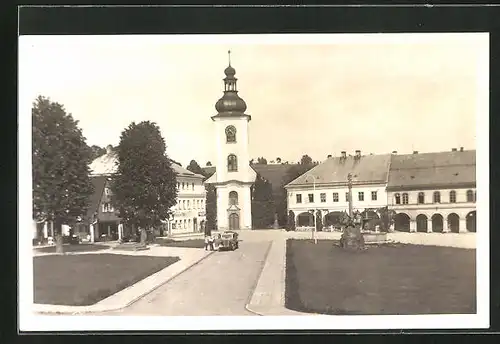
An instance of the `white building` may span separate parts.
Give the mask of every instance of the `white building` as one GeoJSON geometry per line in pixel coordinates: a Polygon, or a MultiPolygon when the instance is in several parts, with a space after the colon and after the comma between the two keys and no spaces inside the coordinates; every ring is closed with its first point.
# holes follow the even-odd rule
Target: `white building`
{"type": "Polygon", "coordinates": [[[460,151],[455,149],[450,152],[424,153],[417,153],[405,155],[395,155],[392,159],[387,189],[388,193],[388,207],[397,213],[395,220],[395,229],[400,231],[421,232],[476,232],[476,188],[475,165],[476,150],[468,150],[464,151],[461,147],[460,151]]]}
{"type": "Polygon", "coordinates": [[[234,68],[230,64],[224,71],[226,76],[224,80],[224,95],[217,102],[215,106],[218,114],[211,117],[214,123],[216,150],[217,154],[215,163],[216,171],[206,182],[215,186],[217,197],[217,229],[222,230],[252,229],[251,202],[251,187],[255,180],[256,174],[249,164],[250,159],[249,150],[249,122],[252,117],[244,113],[247,107],[245,102],[238,95],[234,68]]]}
{"type": "Polygon", "coordinates": [[[342,212],[348,212],[349,205],[348,200],[348,173],[352,174],[352,191],[353,211],[366,212],[367,216],[378,217],[377,209],[387,206],[387,196],[386,191],[391,155],[361,155],[361,151],[357,150],[354,156],[347,156],[346,152],[341,152],[341,157],[331,157],[291,182],[285,186],[287,191],[288,213],[292,212],[295,217],[295,224],[299,230],[310,229],[314,223],[313,213],[320,212],[324,227],[336,225],[342,212]]]}
{"type": "MultiPolygon", "coordinates": [[[[177,199],[177,204],[172,208],[173,214],[172,218],[167,220],[164,228],[168,233],[173,234],[195,232],[199,232],[203,231],[206,219],[205,215],[206,195],[205,187],[203,182],[204,176],[190,172],[176,163],[172,161],[171,167],[176,174],[178,194],[177,199]]],[[[95,188],[95,192],[94,199],[89,210],[89,214],[96,214],[95,234],[95,238],[99,238],[102,232],[112,235],[116,232],[117,239],[122,237],[122,229],[119,224],[119,219],[114,208],[109,202],[109,189],[106,182],[101,182],[102,186],[95,188]]],[[[115,173],[117,169],[117,156],[109,145],[106,153],[92,162],[90,166],[91,173],[93,181],[103,180],[115,173]]]]}

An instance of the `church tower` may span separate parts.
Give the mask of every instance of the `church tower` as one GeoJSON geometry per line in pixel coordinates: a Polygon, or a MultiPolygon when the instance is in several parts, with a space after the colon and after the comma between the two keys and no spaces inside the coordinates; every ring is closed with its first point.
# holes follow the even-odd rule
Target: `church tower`
{"type": "Polygon", "coordinates": [[[229,50],[229,66],[225,69],[224,88],[224,95],[214,104],[218,114],[211,117],[214,123],[216,143],[216,172],[207,182],[215,185],[217,197],[217,226],[219,230],[252,229],[251,202],[251,187],[256,177],[255,171],[250,167],[249,144],[249,123],[252,117],[245,113],[247,107],[245,101],[238,96],[236,72],[231,63],[229,50]]]}

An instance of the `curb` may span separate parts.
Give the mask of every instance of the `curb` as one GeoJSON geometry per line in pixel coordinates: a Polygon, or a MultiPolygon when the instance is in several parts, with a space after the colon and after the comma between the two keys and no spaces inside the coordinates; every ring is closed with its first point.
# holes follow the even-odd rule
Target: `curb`
{"type": "MultiPolygon", "coordinates": [[[[72,311],[43,310],[34,310],[34,314],[35,313],[42,315],[52,314],[65,315],[76,315],[120,310],[126,308],[130,306],[141,299],[145,296],[156,290],[191,268],[210,256],[217,251],[209,251],[209,253],[197,260],[196,260],[174,275],[169,277],[164,281],[158,284],[130,300],[126,302],[126,304],[119,305],[105,306],[97,305],[101,302],[105,301],[107,298],[102,300],[95,304],[87,306],[65,306],[68,307],[87,307],[87,309],[72,311]]],[[[49,305],[39,304],[34,304],[35,308],[38,305],[42,307],[49,305]]],[[[117,292],[117,293],[127,289],[125,288],[117,292]]],[[[134,284],[126,288],[133,287],[135,284],[134,284]]],[[[117,294],[109,295],[108,298],[117,294]]],[[[145,279],[135,282],[139,283],[145,279]]],[[[50,306],[57,307],[57,305],[50,305],[50,306]]],[[[155,275],[154,274],[147,277],[148,278],[155,275]]],[[[170,268],[169,266],[164,269],[170,268]]],[[[158,272],[157,273],[161,272],[162,270],[158,272]]]]}
{"type": "Polygon", "coordinates": [[[275,242],[273,241],[272,240],[265,254],[261,270],[253,287],[245,305],[245,309],[251,313],[252,313],[259,316],[262,316],[265,315],[255,311],[250,308],[250,304],[263,273],[269,254],[275,242]]]}

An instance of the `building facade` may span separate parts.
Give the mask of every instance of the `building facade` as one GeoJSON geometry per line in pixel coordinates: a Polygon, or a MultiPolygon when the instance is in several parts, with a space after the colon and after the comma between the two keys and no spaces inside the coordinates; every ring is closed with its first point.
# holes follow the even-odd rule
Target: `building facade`
{"type": "Polygon", "coordinates": [[[252,117],[245,113],[247,107],[245,102],[238,95],[234,68],[230,64],[224,71],[226,76],[224,80],[224,94],[217,102],[215,106],[217,114],[211,117],[214,123],[216,151],[217,153],[215,167],[215,172],[205,183],[215,185],[217,204],[217,226],[219,230],[225,230],[252,229],[251,204],[251,189],[256,177],[255,171],[249,165],[250,158],[249,153],[249,123],[252,117]]]}
{"type": "Polygon", "coordinates": [[[387,195],[386,190],[391,156],[389,154],[383,155],[362,155],[358,149],[353,156],[347,156],[346,152],[341,152],[341,157],[331,157],[294,180],[285,186],[287,193],[288,213],[295,217],[296,228],[300,230],[308,230],[313,228],[314,222],[313,212],[320,215],[324,227],[338,226],[342,213],[349,211],[348,193],[349,189],[348,174],[352,175],[352,195],[353,211],[359,211],[365,216],[372,218],[380,218],[379,209],[387,206],[387,195]]]}
{"type": "MultiPolygon", "coordinates": [[[[87,230],[93,242],[102,238],[118,240],[133,230],[130,228],[124,228],[118,215],[110,200],[111,192],[109,185],[110,177],[116,172],[117,155],[108,145],[106,154],[94,160],[90,166],[91,174],[94,185],[94,192],[87,216],[89,225],[87,230]]],[[[157,234],[163,235],[165,233],[173,234],[199,232],[203,231],[206,220],[205,213],[206,193],[203,181],[204,176],[193,173],[172,162],[171,166],[176,175],[178,193],[177,198],[177,203],[172,209],[172,217],[164,222],[164,226],[157,234]]]]}
{"type": "Polygon", "coordinates": [[[388,196],[388,207],[396,212],[395,221],[395,229],[399,231],[420,232],[476,232],[476,203],[475,150],[466,150],[460,149],[449,152],[427,153],[417,153],[405,155],[395,155],[392,159],[387,188],[388,196]]]}

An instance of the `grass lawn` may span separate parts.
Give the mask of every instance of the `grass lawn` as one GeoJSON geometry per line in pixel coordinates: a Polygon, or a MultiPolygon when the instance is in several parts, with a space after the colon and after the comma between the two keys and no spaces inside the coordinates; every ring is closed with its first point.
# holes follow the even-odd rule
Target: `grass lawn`
{"type": "Polygon", "coordinates": [[[34,269],[34,302],[42,304],[75,305],[92,305],[178,261],[179,257],[163,257],[135,256],[112,254],[81,254],[61,256],[56,255],[33,257],[34,269]]]}
{"type": "Polygon", "coordinates": [[[476,250],[445,247],[393,244],[368,247],[366,251],[354,252],[346,251],[337,246],[339,241],[327,240],[319,240],[317,246],[310,240],[288,240],[286,258],[286,307],[297,311],[335,315],[374,315],[378,314],[391,315],[438,314],[476,314],[476,250]]]}
{"type": "MultiPolygon", "coordinates": [[[[78,244],[74,245],[66,244],[63,247],[64,252],[87,252],[105,250],[110,248],[111,247],[105,245],[85,244],[78,244]]],[[[37,252],[48,253],[56,253],[56,246],[54,245],[55,246],[50,246],[38,248],[34,248],[37,252]]]]}
{"type": "Polygon", "coordinates": [[[192,248],[204,248],[205,246],[204,239],[194,239],[184,240],[162,239],[157,239],[156,238],[155,243],[161,245],[159,246],[171,247],[192,248]]]}

